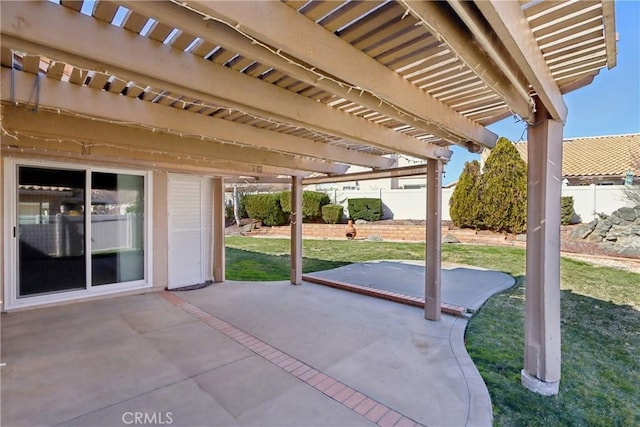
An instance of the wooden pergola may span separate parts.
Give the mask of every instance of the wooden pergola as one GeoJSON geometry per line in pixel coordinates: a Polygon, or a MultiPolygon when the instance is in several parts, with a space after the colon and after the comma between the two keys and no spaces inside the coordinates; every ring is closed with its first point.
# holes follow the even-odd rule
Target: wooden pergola
{"type": "Polygon", "coordinates": [[[427,174],[427,200],[425,316],[432,321],[440,319],[440,219],[442,171],[453,143],[474,152],[494,145],[498,137],[484,127],[514,114],[528,124],[529,162],[525,365],[521,376],[526,387],[544,394],[557,393],[560,376],[560,204],[563,125],[568,114],[562,95],[590,84],[602,68],[616,65],[613,1],[480,0],[470,1],[254,1],[69,1],[1,2],[2,155],[59,158],[214,175],[214,279],[224,281],[224,178],[290,177],[293,199],[291,283],[301,283],[302,245],[301,198],[305,178],[340,180],[351,164],[371,168],[376,177],[401,176],[390,155],[398,153],[426,160],[420,171],[427,174]]]}

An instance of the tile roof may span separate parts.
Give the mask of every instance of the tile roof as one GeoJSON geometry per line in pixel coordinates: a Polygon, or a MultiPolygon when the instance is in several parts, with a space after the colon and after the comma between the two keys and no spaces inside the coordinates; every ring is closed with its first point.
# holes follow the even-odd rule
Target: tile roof
{"type": "MultiPolygon", "coordinates": [[[[640,133],[605,136],[570,138],[565,139],[563,143],[563,176],[567,177],[586,176],[624,176],[629,169],[633,170],[635,176],[640,175],[640,133]]],[[[527,162],[527,142],[519,142],[514,145],[523,159],[527,162]]]]}

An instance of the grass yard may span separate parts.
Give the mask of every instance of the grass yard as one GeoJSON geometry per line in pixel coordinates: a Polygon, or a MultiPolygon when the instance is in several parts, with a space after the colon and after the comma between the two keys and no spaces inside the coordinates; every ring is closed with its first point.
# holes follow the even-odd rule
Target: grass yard
{"type": "MultiPolygon", "coordinates": [[[[443,249],[442,260],[504,271],[518,279],[514,287],[490,299],[470,321],[466,332],[466,347],[483,377],[491,395],[496,425],[547,426],[551,425],[640,426],[640,298],[640,275],[616,269],[596,266],[564,258],[561,262],[563,364],[560,394],[554,397],[543,397],[527,391],[520,384],[520,371],[523,365],[524,331],[524,283],[525,251],[518,248],[460,245],[445,245],[443,249]]],[[[424,259],[425,244],[358,241],[304,240],[303,245],[303,271],[308,272],[337,267],[354,262],[385,259],[424,259]]],[[[231,280],[286,280],[289,276],[289,240],[239,237],[227,237],[227,278],[231,280]]]]}

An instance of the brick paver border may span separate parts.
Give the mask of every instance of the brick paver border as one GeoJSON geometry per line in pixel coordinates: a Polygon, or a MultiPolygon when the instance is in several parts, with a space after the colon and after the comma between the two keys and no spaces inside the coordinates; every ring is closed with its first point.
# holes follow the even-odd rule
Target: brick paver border
{"type": "MultiPolygon", "coordinates": [[[[303,280],[309,282],[365,295],[383,299],[399,303],[413,306],[423,308],[425,307],[425,298],[417,297],[395,292],[373,288],[365,286],[307,275],[302,275],[303,280]]],[[[445,303],[441,303],[441,312],[461,317],[466,317],[467,311],[465,307],[445,303]]]]}
{"type": "Polygon", "coordinates": [[[352,388],[333,377],[324,373],[253,336],[184,300],[169,291],[159,293],[164,299],[200,320],[212,328],[225,335],[251,351],[287,372],[351,410],[382,427],[421,427],[423,426],[412,419],[397,412],[371,397],[352,388]]]}

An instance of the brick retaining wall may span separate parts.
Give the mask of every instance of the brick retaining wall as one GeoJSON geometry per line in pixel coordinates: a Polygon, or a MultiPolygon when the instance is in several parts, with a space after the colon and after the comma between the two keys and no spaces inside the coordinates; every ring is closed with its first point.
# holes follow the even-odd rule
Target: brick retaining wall
{"type": "MultiPolygon", "coordinates": [[[[356,240],[365,239],[377,236],[386,241],[410,241],[425,242],[425,227],[421,225],[380,225],[371,223],[367,224],[356,225],[357,235],[356,240]]],[[[524,246],[524,242],[518,241],[511,235],[506,236],[490,232],[464,229],[450,229],[445,225],[442,230],[442,237],[448,234],[454,236],[463,243],[502,244],[512,244],[524,246]]],[[[303,238],[316,239],[345,239],[346,224],[318,224],[304,223],[303,228],[303,238]]],[[[285,225],[280,227],[263,227],[256,229],[249,233],[242,233],[246,235],[257,236],[290,237],[290,227],[285,225]]]]}

